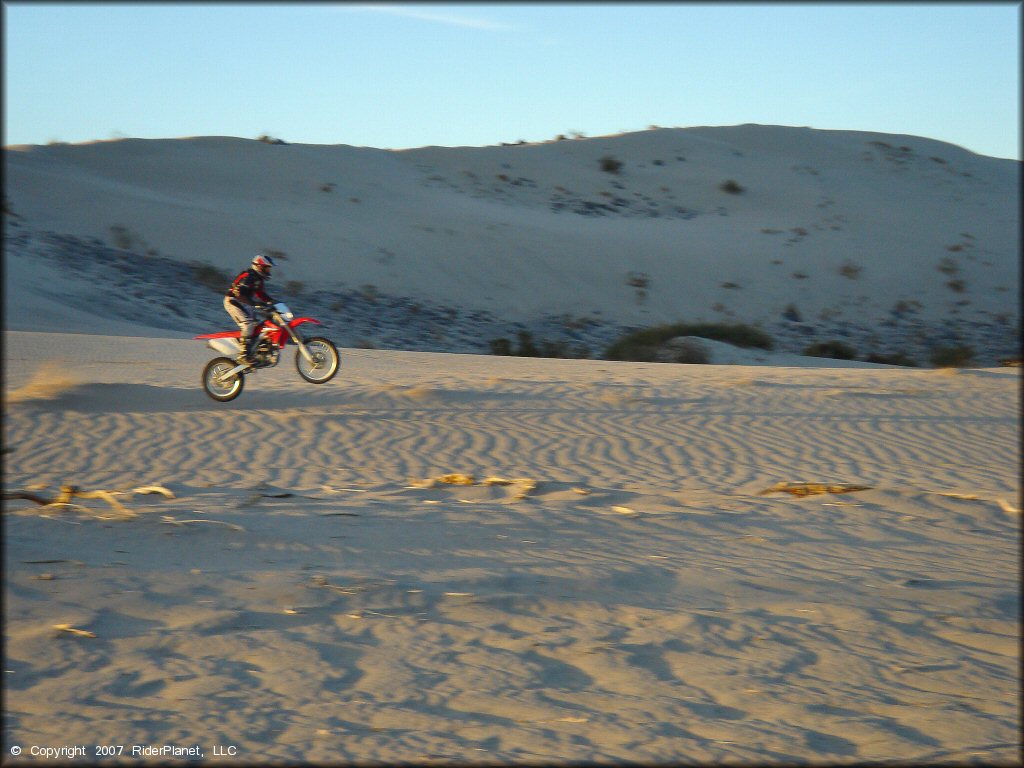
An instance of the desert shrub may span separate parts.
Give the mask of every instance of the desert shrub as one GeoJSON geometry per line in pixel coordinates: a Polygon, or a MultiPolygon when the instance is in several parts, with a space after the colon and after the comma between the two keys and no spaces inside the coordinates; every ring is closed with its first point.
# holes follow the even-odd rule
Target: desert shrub
{"type": "Polygon", "coordinates": [[[585,343],[579,343],[572,352],[571,357],[578,359],[591,359],[592,357],[591,349],[589,345],[585,343]]]}
{"type": "Polygon", "coordinates": [[[871,353],[864,359],[868,362],[882,364],[910,367],[918,367],[918,363],[903,352],[896,352],[894,353],[871,353]]]}
{"type": "Polygon", "coordinates": [[[939,271],[951,277],[955,275],[959,272],[959,266],[953,258],[949,257],[944,257],[936,268],[939,271]]]}
{"type": "Polygon", "coordinates": [[[707,351],[691,348],[682,352],[678,352],[673,355],[672,361],[681,364],[708,364],[710,361],[710,357],[707,351]]]}
{"type": "Polygon", "coordinates": [[[617,175],[621,172],[623,163],[610,155],[600,158],[600,167],[602,171],[617,175]]]}
{"type": "Polygon", "coordinates": [[[745,191],[743,187],[738,184],[735,180],[729,179],[722,183],[719,188],[724,192],[731,194],[740,194],[745,191]]]}
{"type": "Polygon", "coordinates": [[[514,347],[510,340],[504,337],[493,339],[488,342],[490,354],[502,356],[537,357],[571,359],[586,359],[590,357],[590,350],[584,343],[572,348],[565,340],[555,340],[543,339],[535,343],[529,331],[522,330],[517,333],[517,346],[514,347]]]}
{"type": "Polygon", "coordinates": [[[802,354],[808,356],[844,360],[852,360],[856,359],[856,350],[849,345],[841,341],[835,340],[814,343],[808,346],[803,350],[802,354]]]}
{"type": "Polygon", "coordinates": [[[585,316],[576,316],[566,313],[559,318],[560,325],[565,329],[569,331],[575,331],[584,329],[590,326],[596,325],[599,323],[592,318],[585,316]]]}
{"type": "Polygon", "coordinates": [[[258,136],[258,141],[266,144],[277,145],[285,145],[288,143],[280,139],[265,134],[258,136]]]}
{"type": "Polygon", "coordinates": [[[759,329],[743,324],[705,323],[674,323],[638,330],[623,336],[608,347],[604,355],[605,359],[640,362],[655,360],[658,349],[670,339],[680,336],[695,336],[729,343],[740,347],[770,349],[774,346],[771,337],[759,329]]]}
{"type": "Polygon", "coordinates": [[[111,225],[109,228],[111,235],[111,239],[115,247],[124,250],[131,250],[136,242],[136,237],[129,228],[122,225],[111,225]]]}
{"type": "Polygon", "coordinates": [[[627,275],[626,281],[629,286],[639,289],[645,289],[649,287],[650,281],[649,275],[642,272],[631,271],[627,275]]]}
{"type": "Polygon", "coordinates": [[[636,300],[638,304],[644,302],[647,297],[647,290],[650,284],[650,278],[647,273],[634,271],[630,271],[626,277],[626,284],[636,289],[636,300]]]}
{"type": "Polygon", "coordinates": [[[906,300],[900,299],[889,312],[896,317],[903,317],[914,313],[920,310],[922,307],[921,303],[915,300],[906,300]]]}
{"type": "Polygon", "coordinates": [[[516,352],[517,356],[528,357],[536,357],[540,356],[540,352],[533,342],[532,334],[528,331],[524,330],[520,330],[517,334],[518,346],[516,352]]]}
{"type": "Polygon", "coordinates": [[[794,322],[802,322],[802,316],[795,304],[791,303],[784,309],[782,314],[785,319],[794,322]]]}
{"type": "Polygon", "coordinates": [[[192,276],[195,281],[212,290],[220,292],[225,291],[231,283],[231,276],[219,268],[206,264],[194,264],[192,268],[192,276]]]}
{"type": "MultiPolygon", "coordinates": [[[[535,344],[531,333],[526,330],[518,330],[517,335],[517,346],[513,348],[512,343],[505,337],[490,340],[489,345],[491,354],[496,355],[527,357],[541,357],[541,351],[535,344]]],[[[546,355],[550,357],[559,355],[546,355]]]]}
{"type": "Polygon", "coordinates": [[[548,358],[567,358],[572,357],[568,344],[564,341],[560,340],[541,339],[540,343],[538,356],[548,358]]]}
{"type": "Polygon", "coordinates": [[[958,278],[947,281],[946,285],[951,290],[957,293],[963,293],[966,289],[966,284],[964,280],[958,278]]]}
{"type": "Polygon", "coordinates": [[[508,338],[501,337],[489,341],[490,355],[509,356],[513,356],[513,351],[511,343],[508,338]]]}
{"type": "Polygon", "coordinates": [[[285,291],[290,294],[297,295],[302,293],[304,289],[304,285],[302,281],[294,280],[290,280],[285,283],[285,291]]]}
{"type": "Polygon", "coordinates": [[[838,270],[841,275],[849,279],[857,279],[863,270],[863,268],[849,261],[840,266],[838,270]]]}
{"type": "Polygon", "coordinates": [[[954,346],[932,348],[929,358],[932,365],[938,368],[950,368],[969,367],[973,364],[974,356],[974,351],[969,345],[954,345],[954,346]]]}
{"type": "Polygon", "coordinates": [[[708,364],[711,360],[710,352],[705,345],[696,339],[688,338],[682,338],[669,343],[661,358],[670,362],[685,364],[708,364]]]}

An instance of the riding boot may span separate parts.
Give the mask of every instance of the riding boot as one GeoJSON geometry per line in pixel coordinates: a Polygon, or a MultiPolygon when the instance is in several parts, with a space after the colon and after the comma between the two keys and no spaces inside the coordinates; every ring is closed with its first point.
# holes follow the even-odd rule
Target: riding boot
{"type": "Polygon", "coordinates": [[[242,351],[239,357],[239,362],[251,364],[255,362],[255,348],[257,341],[257,337],[254,335],[242,341],[242,351]]]}
{"type": "Polygon", "coordinates": [[[245,354],[249,363],[256,363],[256,350],[259,340],[258,335],[254,334],[248,341],[245,354]]]}

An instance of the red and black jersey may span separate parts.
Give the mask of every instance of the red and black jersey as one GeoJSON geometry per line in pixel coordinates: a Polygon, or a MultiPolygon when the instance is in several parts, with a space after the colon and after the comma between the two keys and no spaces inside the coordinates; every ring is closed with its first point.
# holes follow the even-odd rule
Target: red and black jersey
{"type": "Polygon", "coordinates": [[[257,272],[250,268],[240,273],[233,281],[228,291],[227,295],[249,305],[257,303],[273,303],[273,299],[264,291],[264,278],[257,272]]]}

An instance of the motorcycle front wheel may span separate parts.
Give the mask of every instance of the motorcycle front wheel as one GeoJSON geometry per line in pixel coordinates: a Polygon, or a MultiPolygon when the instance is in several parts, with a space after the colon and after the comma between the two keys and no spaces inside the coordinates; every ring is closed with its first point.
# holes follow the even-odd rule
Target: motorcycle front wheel
{"type": "Polygon", "coordinates": [[[328,339],[321,337],[312,337],[302,342],[310,354],[312,361],[307,360],[300,349],[296,351],[296,365],[298,372],[302,378],[311,383],[318,384],[326,383],[337,373],[340,362],[340,357],[334,344],[328,339]]]}
{"type": "Polygon", "coordinates": [[[225,377],[228,372],[236,366],[236,362],[226,357],[218,357],[210,361],[204,368],[202,379],[203,387],[208,396],[220,402],[228,402],[239,396],[244,388],[244,372],[225,377]]]}

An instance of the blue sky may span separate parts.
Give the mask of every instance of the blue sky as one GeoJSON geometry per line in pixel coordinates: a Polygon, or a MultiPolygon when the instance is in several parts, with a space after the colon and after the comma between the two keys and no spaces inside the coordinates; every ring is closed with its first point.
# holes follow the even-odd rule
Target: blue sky
{"type": "Polygon", "coordinates": [[[160,138],[206,135],[256,137],[267,134],[290,142],[404,148],[430,145],[479,146],[522,140],[540,141],[575,132],[593,136],[661,127],[755,123],[918,135],[949,142],[982,154],[1020,160],[1020,3],[933,4],[609,3],[356,4],[56,3],[4,2],[4,145],[94,141],[123,137],[160,138]]]}

